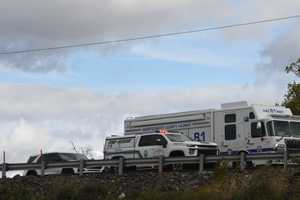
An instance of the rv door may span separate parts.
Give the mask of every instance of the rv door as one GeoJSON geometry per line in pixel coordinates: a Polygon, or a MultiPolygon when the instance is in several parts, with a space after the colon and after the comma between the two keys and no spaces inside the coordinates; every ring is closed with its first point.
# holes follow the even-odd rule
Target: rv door
{"type": "Polygon", "coordinates": [[[270,139],[271,138],[267,137],[265,123],[262,121],[250,121],[249,125],[250,133],[248,136],[247,141],[247,150],[250,154],[254,154],[264,152],[272,151],[272,148],[270,143],[270,139]]]}
{"type": "Polygon", "coordinates": [[[241,150],[243,143],[242,144],[243,125],[241,121],[237,119],[237,114],[235,113],[226,113],[222,116],[223,120],[223,125],[221,131],[224,133],[219,136],[219,137],[223,137],[219,139],[220,143],[219,142],[221,153],[229,154],[229,155],[237,153],[241,150]]]}

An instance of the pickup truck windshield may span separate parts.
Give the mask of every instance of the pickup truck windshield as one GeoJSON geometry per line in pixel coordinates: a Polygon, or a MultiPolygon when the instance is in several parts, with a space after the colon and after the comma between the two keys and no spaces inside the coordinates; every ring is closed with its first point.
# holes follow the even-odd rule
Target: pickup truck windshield
{"type": "Polygon", "coordinates": [[[274,125],[275,135],[278,136],[291,136],[300,137],[300,122],[296,122],[282,121],[273,121],[274,125]]]}
{"type": "Polygon", "coordinates": [[[170,141],[171,140],[173,142],[181,142],[190,141],[192,140],[188,137],[182,134],[166,134],[166,135],[170,141]]]}

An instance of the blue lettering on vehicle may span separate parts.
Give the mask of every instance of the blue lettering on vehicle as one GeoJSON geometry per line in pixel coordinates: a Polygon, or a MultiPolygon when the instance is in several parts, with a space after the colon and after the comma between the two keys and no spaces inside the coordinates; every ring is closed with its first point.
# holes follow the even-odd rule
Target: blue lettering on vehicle
{"type": "Polygon", "coordinates": [[[197,132],[195,132],[194,135],[194,140],[196,141],[200,141],[200,134],[197,132]]]}
{"type": "Polygon", "coordinates": [[[205,139],[205,132],[204,131],[200,133],[199,132],[195,132],[194,135],[194,140],[199,141],[205,141],[206,137],[205,139]]]}

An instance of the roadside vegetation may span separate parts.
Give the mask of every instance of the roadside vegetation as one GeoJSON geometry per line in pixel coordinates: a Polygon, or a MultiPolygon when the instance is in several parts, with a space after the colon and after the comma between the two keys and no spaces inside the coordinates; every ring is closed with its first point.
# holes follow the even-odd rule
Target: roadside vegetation
{"type": "Polygon", "coordinates": [[[225,165],[220,164],[214,175],[206,176],[200,176],[195,173],[188,174],[167,172],[159,176],[154,173],[148,172],[144,174],[119,176],[113,175],[107,175],[104,177],[87,176],[83,177],[70,176],[62,177],[21,177],[10,180],[2,180],[0,183],[0,200],[96,200],[100,199],[107,200],[123,199],[134,200],[158,200],[162,199],[167,200],[183,200],[187,199],[192,200],[196,199],[215,200],[276,200],[289,199],[293,200],[300,199],[300,178],[294,170],[285,171],[280,167],[275,167],[267,166],[254,170],[250,170],[243,172],[236,170],[228,170],[225,165]]]}

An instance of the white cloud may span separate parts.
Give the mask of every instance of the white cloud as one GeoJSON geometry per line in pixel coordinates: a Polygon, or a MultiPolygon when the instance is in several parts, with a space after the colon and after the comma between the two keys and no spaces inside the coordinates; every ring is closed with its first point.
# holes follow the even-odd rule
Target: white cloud
{"type": "MultiPolygon", "coordinates": [[[[208,17],[212,20],[227,15],[222,9],[228,10],[227,5],[216,0],[210,1],[206,3],[189,0],[185,1],[175,0],[168,0],[164,1],[154,0],[149,1],[129,0],[118,1],[116,0],[89,0],[85,1],[77,0],[57,0],[47,1],[31,0],[24,2],[13,0],[10,1],[0,0],[1,5],[0,10],[2,16],[0,19],[0,50],[9,50],[35,48],[70,44],[86,42],[108,40],[116,38],[122,38],[146,34],[151,34],[166,30],[175,30],[180,27],[188,26],[194,23],[204,22],[208,17]],[[212,16],[211,10],[218,12],[218,15],[212,16]],[[220,7],[214,7],[217,2],[220,7]]],[[[33,72],[63,71],[66,70],[66,57],[73,51],[67,50],[62,50],[49,53],[22,54],[9,56],[1,56],[0,59],[7,67],[33,72]]],[[[106,50],[98,52],[106,52],[106,50]]]]}
{"type": "Polygon", "coordinates": [[[19,161],[25,161],[26,157],[23,156],[27,156],[31,153],[39,154],[40,150],[49,146],[49,136],[48,132],[46,128],[42,128],[36,127],[30,124],[26,120],[22,119],[17,120],[17,118],[13,124],[10,124],[11,128],[9,131],[2,133],[2,138],[0,142],[0,147],[1,145],[2,150],[6,150],[8,161],[12,159],[9,158],[17,158],[22,159],[19,161]]]}
{"type": "MultiPolygon", "coordinates": [[[[34,0],[22,1],[12,0],[8,1],[4,0],[0,0],[1,7],[0,8],[1,15],[0,22],[0,51],[44,47],[86,42],[107,40],[147,34],[147,35],[156,33],[190,29],[191,28],[225,24],[293,14],[299,12],[299,1],[295,0],[288,1],[278,0],[270,2],[268,1],[243,1],[243,4],[228,0],[222,1],[212,0],[208,1],[180,0],[147,0],[143,1],[137,0],[88,0],[84,1],[78,0],[60,0],[44,1],[34,0]]],[[[53,51],[49,53],[23,54],[8,56],[0,56],[1,64],[11,69],[17,69],[30,72],[43,72],[56,71],[61,72],[67,70],[68,63],[67,59],[72,52],[78,49],[68,50],[53,51]]],[[[253,39],[263,41],[270,36],[269,26],[261,25],[263,26],[252,26],[229,31],[225,31],[225,38],[232,40],[246,40],[253,39]]],[[[123,48],[123,45],[110,51],[108,47],[93,49],[101,54],[108,52],[114,52],[123,48]]],[[[132,46],[130,44],[124,48],[127,49],[132,46]]]]}
{"type": "Polygon", "coordinates": [[[262,57],[268,61],[259,66],[259,70],[264,73],[275,74],[275,75],[279,73],[280,74],[284,73],[285,66],[286,66],[292,62],[296,61],[300,56],[300,39],[298,34],[300,30],[299,26],[294,26],[287,31],[282,34],[277,38],[271,42],[268,46],[265,47],[262,53],[262,57]]]}
{"type": "Polygon", "coordinates": [[[186,46],[182,44],[169,44],[168,48],[161,47],[156,44],[154,45],[148,43],[144,44],[137,45],[133,48],[132,52],[138,56],[142,56],[148,59],[154,60],[169,61],[178,63],[183,65],[186,64],[194,64],[200,67],[204,66],[206,67],[208,66],[219,70],[230,69],[242,69],[246,70],[254,67],[253,64],[257,58],[246,55],[240,53],[237,48],[228,47],[216,49],[212,51],[209,50],[207,46],[196,46],[198,45],[190,46],[186,46]],[[238,52],[238,55],[235,54],[238,52]]]}

